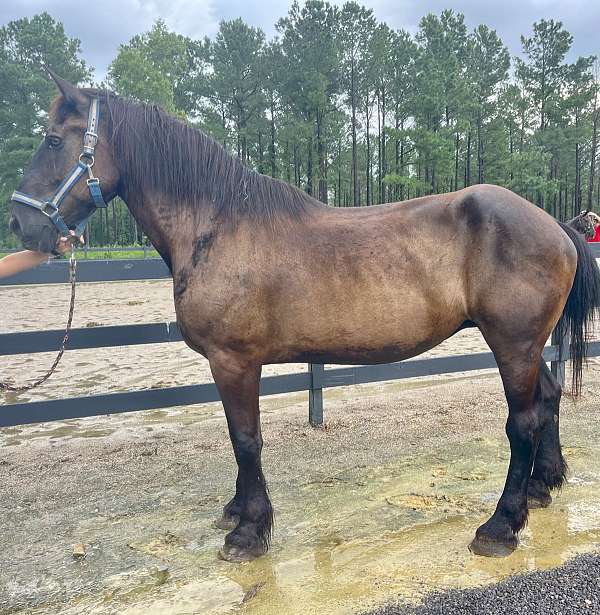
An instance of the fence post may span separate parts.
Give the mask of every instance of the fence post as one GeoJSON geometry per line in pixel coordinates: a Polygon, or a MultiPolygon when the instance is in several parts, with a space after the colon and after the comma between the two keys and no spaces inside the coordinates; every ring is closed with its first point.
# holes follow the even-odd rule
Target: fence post
{"type": "Polygon", "coordinates": [[[556,327],[552,333],[551,342],[553,346],[558,346],[559,350],[558,361],[551,361],[551,371],[557,380],[560,386],[564,388],[566,379],[566,362],[570,356],[569,345],[570,347],[570,334],[568,329],[561,338],[560,332],[556,327]]]}
{"type": "Polygon", "coordinates": [[[323,395],[322,382],[324,374],[324,365],[311,363],[307,366],[311,375],[311,382],[309,392],[309,421],[312,426],[322,426],[324,418],[323,403],[323,395]]]}

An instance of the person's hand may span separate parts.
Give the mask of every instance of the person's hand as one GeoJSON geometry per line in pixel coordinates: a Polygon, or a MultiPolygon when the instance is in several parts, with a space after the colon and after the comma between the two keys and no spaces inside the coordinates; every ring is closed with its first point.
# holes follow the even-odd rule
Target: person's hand
{"type": "Polygon", "coordinates": [[[56,251],[60,253],[60,254],[64,254],[70,251],[72,246],[78,243],[84,244],[83,235],[78,238],[73,230],[69,231],[69,236],[65,237],[60,237],[57,243],[56,247],[56,251]]]}

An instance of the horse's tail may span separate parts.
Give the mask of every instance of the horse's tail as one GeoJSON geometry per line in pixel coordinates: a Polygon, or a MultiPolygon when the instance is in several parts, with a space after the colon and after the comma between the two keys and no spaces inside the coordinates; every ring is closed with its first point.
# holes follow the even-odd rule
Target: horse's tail
{"type": "Polygon", "coordinates": [[[578,260],[574,281],[565,306],[557,327],[561,340],[568,331],[570,335],[570,355],[572,363],[572,395],[579,395],[581,391],[582,371],[584,363],[587,357],[587,345],[588,335],[595,316],[595,312],[600,308],[600,272],[593,253],[582,235],[571,227],[559,222],[560,225],[576,247],[578,260]]]}

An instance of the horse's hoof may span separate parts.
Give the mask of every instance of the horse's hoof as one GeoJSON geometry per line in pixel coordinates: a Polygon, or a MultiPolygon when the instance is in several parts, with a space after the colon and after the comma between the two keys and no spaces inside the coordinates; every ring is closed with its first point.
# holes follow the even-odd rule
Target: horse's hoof
{"type": "Polygon", "coordinates": [[[219,551],[219,558],[225,561],[234,563],[249,562],[263,555],[266,551],[262,546],[249,549],[244,549],[238,546],[225,544],[219,551]]]}
{"type": "Polygon", "coordinates": [[[475,537],[468,547],[470,552],[476,555],[488,557],[493,557],[497,558],[506,557],[512,554],[518,546],[518,540],[515,536],[513,541],[505,542],[480,536],[475,536],[475,537]]]}
{"type": "Polygon", "coordinates": [[[549,507],[552,502],[552,498],[550,495],[542,496],[536,496],[528,495],[528,499],[527,501],[528,505],[528,509],[545,508],[549,507]]]}
{"type": "Polygon", "coordinates": [[[233,531],[238,525],[241,518],[237,515],[229,515],[223,514],[220,519],[215,520],[214,524],[216,528],[226,531],[233,531]]]}

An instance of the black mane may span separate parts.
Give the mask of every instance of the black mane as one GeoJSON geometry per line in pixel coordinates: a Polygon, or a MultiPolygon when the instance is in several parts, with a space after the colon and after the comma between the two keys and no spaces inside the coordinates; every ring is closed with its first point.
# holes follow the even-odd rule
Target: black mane
{"type": "Polygon", "coordinates": [[[87,89],[86,94],[100,96],[101,102],[106,105],[113,155],[126,174],[127,180],[133,189],[151,189],[167,194],[172,198],[173,206],[195,208],[206,202],[213,208],[216,218],[226,222],[233,222],[243,218],[270,223],[282,217],[301,217],[308,209],[319,205],[317,201],[301,190],[283,181],[260,174],[242,164],[236,157],[232,156],[216,141],[201,131],[170,115],[158,106],[134,102],[105,91],[87,89]]]}

